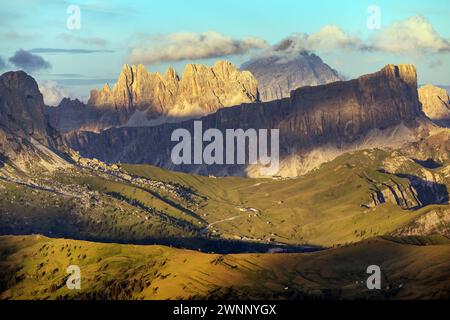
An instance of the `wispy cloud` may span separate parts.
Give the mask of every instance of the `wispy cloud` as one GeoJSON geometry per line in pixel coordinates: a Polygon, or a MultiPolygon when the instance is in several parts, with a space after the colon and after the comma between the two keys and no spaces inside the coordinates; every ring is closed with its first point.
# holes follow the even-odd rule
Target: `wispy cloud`
{"type": "Polygon", "coordinates": [[[51,68],[51,64],[40,56],[25,50],[21,49],[16,51],[14,55],[8,59],[10,63],[19,68],[23,69],[27,71],[36,71],[51,68]]]}
{"type": "Polygon", "coordinates": [[[253,49],[260,49],[268,46],[267,42],[262,39],[251,37],[240,39],[234,39],[216,32],[195,33],[191,32],[181,32],[164,35],[144,37],[144,45],[133,48],[128,59],[130,63],[155,64],[154,63],[214,58],[242,54],[246,53],[253,49]]]}
{"type": "Polygon", "coordinates": [[[101,53],[111,53],[115,52],[114,50],[92,49],[94,50],[88,49],[81,49],[77,48],[73,49],[53,48],[34,48],[29,50],[29,52],[36,53],[61,53],[80,54],[101,53]]]}
{"type": "Polygon", "coordinates": [[[73,42],[77,42],[82,44],[94,46],[99,47],[104,47],[110,43],[105,39],[100,37],[88,37],[76,36],[72,34],[68,33],[62,33],[57,37],[69,43],[73,42]]]}
{"type": "Polygon", "coordinates": [[[294,42],[299,50],[322,50],[345,49],[367,50],[371,47],[367,45],[359,38],[351,35],[338,26],[336,25],[326,25],[317,32],[310,35],[302,33],[293,36],[294,42]]]}
{"type": "Polygon", "coordinates": [[[46,76],[61,77],[77,78],[81,78],[86,77],[86,75],[74,73],[53,73],[51,74],[46,74],[46,76]]]}
{"type": "Polygon", "coordinates": [[[117,79],[95,78],[88,78],[84,79],[76,78],[67,78],[63,79],[56,79],[57,83],[62,85],[69,86],[78,86],[91,85],[95,85],[109,83],[114,83],[118,80],[117,79]]]}

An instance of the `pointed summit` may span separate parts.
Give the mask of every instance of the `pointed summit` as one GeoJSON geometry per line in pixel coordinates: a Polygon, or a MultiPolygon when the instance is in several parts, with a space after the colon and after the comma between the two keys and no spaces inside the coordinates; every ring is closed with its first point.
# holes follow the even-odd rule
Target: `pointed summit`
{"type": "Polygon", "coordinates": [[[105,92],[111,92],[111,89],[108,83],[105,83],[101,90],[105,92]]]}
{"type": "Polygon", "coordinates": [[[169,67],[166,72],[165,75],[166,78],[169,79],[174,79],[179,80],[179,77],[176,71],[173,67],[169,67]]]}

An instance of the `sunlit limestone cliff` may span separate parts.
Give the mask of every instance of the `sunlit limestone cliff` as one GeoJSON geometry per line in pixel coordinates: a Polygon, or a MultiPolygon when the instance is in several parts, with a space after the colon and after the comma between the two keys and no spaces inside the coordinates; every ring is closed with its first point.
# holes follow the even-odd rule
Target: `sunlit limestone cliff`
{"type": "Polygon", "coordinates": [[[143,65],[124,65],[116,84],[111,87],[106,83],[101,90],[93,90],[86,106],[81,105],[76,101],[64,101],[59,107],[47,109],[52,124],[61,131],[80,130],[98,131],[109,127],[132,126],[150,126],[168,122],[177,122],[190,118],[205,115],[226,107],[258,101],[257,81],[249,71],[239,71],[232,63],[225,61],[218,61],[211,67],[198,64],[187,64],[181,78],[172,67],[164,74],[148,72],[143,65]]]}

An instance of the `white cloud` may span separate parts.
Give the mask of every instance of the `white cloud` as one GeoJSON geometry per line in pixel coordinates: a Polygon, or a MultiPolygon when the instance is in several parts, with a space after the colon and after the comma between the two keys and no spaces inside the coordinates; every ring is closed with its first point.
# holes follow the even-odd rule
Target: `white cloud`
{"type": "Polygon", "coordinates": [[[165,62],[189,60],[213,58],[246,53],[253,49],[260,49],[268,46],[267,42],[259,38],[250,37],[236,40],[216,32],[195,33],[191,32],[182,32],[178,33],[173,33],[161,36],[147,37],[146,45],[142,47],[140,46],[133,48],[128,60],[131,63],[153,64],[161,62],[165,62]]]}
{"type": "Polygon", "coordinates": [[[57,85],[57,83],[53,81],[47,81],[45,82],[44,82],[39,85],[39,89],[42,94],[44,99],[44,103],[49,106],[57,106],[61,101],[64,97],[68,97],[71,95],[62,87],[57,85]]]}
{"type": "Polygon", "coordinates": [[[450,52],[450,43],[449,39],[442,38],[435,30],[430,22],[425,18],[421,16],[414,16],[398,22],[396,22],[385,28],[371,38],[371,44],[376,50],[394,53],[406,53],[410,52],[427,53],[450,52]]]}
{"type": "Polygon", "coordinates": [[[335,25],[326,25],[320,29],[317,33],[311,34],[310,36],[306,36],[306,43],[309,49],[327,50],[340,49],[354,49],[363,50],[367,49],[367,47],[362,40],[355,36],[352,36],[344,31],[339,27],[335,25]]]}
{"type": "Polygon", "coordinates": [[[367,51],[391,53],[396,54],[429,54],[446,52],[450,52],[450,40],[442,37],[435,31],[431,23],[425,18],[421,16],[414,16],[401,21],[395,22],[383,29],[376,31],[373,36],[366,40],[360,38],[346,32],[338,26],[334,25],[325,25],[318,32],[310,34],[304,33],[296,33],[286,38],[278,44],[264,50],[257,55],[256,58],[266,57],[277,58],[277,63],[282,63],[297,58],[300,53],[305,52],[310,52],[329,53],[336,50],[367,51]]]}
{"type": "Polygon", "coordinates": [[[256,59],[265,58],[275,59],[274,63],[284,63],[297,58],[303,52],[329,52],[337,49],[354,50],[367,50],[369,49],[362,40],[345,32],[339,27],[335,25],[326,25],[317,32],[312,34],[302,33],[296,33],[286,38],[279,43],[264,50],[255,56],[256,59]]]}

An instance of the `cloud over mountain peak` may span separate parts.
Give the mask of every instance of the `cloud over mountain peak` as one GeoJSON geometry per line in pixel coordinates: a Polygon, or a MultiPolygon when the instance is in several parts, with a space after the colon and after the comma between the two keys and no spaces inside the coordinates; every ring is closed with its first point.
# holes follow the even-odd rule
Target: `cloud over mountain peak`
{"type": "Polygon", "coordinates": [[[163,62],[170,62],[188,60],[215,58],[246,53],[253,49],[259,49],[267,47],[268,43],[262,39],[254,37],[248,37],[240,39],[234,39],[217,32],[210,31],[205,33],[184,32],[180,32],[164,35],[145,37],[146,43],[144,46],[137,46],[132,49],[128,59],[130,63],[137,64],[139,63],[148,65],[163,62]]]}

